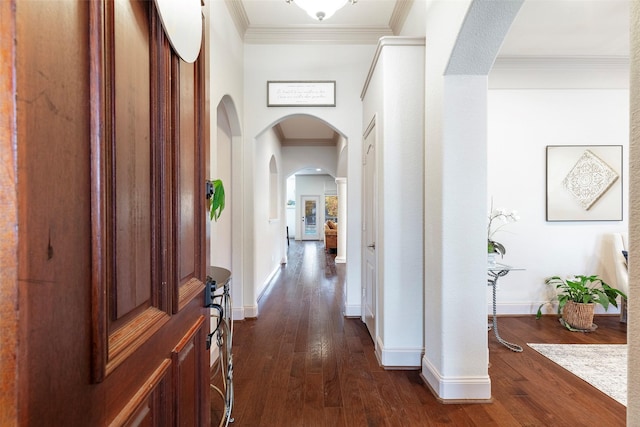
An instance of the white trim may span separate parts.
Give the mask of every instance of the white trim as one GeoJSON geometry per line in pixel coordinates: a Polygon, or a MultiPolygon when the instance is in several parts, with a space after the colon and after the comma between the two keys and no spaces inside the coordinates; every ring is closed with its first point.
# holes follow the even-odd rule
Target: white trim
{"type": "Polygon", "coordinates": [[[245,318],[245,308],[243,307],[236,307],[232,308],[232,319],[235,320],[244,320],[245,318]]]}
{"type": "Polygon", "coordinates": [[[280,264],[280,265],[274,268],[274,269],[263,283],[262,289],[259,294],[256,300],[257,302],[261,300],[269,286],[270,286],[273,279],[276,275],[282,268],[282,264],[280,264]]]}
{"type": "Polygon", "coordinates": [[[345,304],[344,316],[347,317],[355,317],[360,318],[362,309],[360,304],[353,304],[349,305],[345,304]]]}
{"type": "Polygon", "coordinates": [[[345,264],[346,262],[346,257],[344,256],[336,256],[335,260],[333,261],[337,264],[345,264]]]}
{"type": "Polygon", "coordinates": [[[498,56],[494,64],[493,69],[504,70],[545,70],[552,69],[565,71],[566,70],[601,69],[610,70],[628,70],[630,65],[630,61],[628,56],[579,56],[569,57],[547,56],[523,56],[507,55],[505,56],[498,56]]]}
{"type": "Polygon", "coordinates": [[[389,26],[392,30],[394,34],[400,34],[403,26],[410,11],[413,6],[414,0],[397,0],[395,5],[391,16],[389,22],[389,26]]]}
{"type": "Polygon", "coordinates": [[[437,397],[443,400],[453,400],[457,401],[466,400],[471,400],[475,401],[482,400],[490,401],[491,397],[491,381],[489,376],[447,377],[442,376],[432,364],[424,356],[422,359],[422,376],[437,397]]]}
{"type": "Polygon", "coordinates": [[[258,306],[256,303],[255,305],[249,306],[245,306],[243,307],[244,315],[243,319],[246,318],[257,318],[258,316],[258,306]]]}
{"type": "Polygon", "coordinates": [[[243,38],[250,24],[245,8],[241,1],[227,0],[225,2],[230,15],[233,21],[240,38],[243,38]]]}
{"type": "Polygon", "coordinates": [[[301,26],[291,26],[286,28],[252,25],[244,32],[244,42],[248,44],[376,44],[380,37],[393,35],[392,30],[387,26],[374,27],[347,28],[342,26],[334,26],[324,25],[320,28],[301,26]]]}
{"type": "Polygon", "coordinates": [[[424,353],[424,348],[395,348],[391,349],[385,347],[379,335],[376,339],[375,353],[379,363],[383,367],[391,369],[396,368],[404,369],[409,368],[416,368],[421,366],[421,359],[424,353]]]}
{"type": "MultiPolygon", "coordinates": [[[[364,100],[367,90],[376,67],[383,48],[386,46],[425,46],[425,37],[394,36],[395,37],[381,37],[378,41],[377,47],[369,70],[361,93],[361,100],[364,100]]],[[[369,132],[365,132],[366,135],[369,132]]]]}
{"type": "MultiPolygon", "coordinates": [[[[498,303],[496,306],[496,312],[498,316],[503,315],[535,315],[539,307],[542,302],[522,302],[520,303],[498,303]]],[[[617,308],[612,306],[606,311],[600,306],[596,306],[595,314],[619,314],[619,307],[617,308]]],[[[541,312],[544,314],[548,314],[552,315],[557,313],[557,304],[553,303],[551,307],[546,303],[541,312]]],[[[487,307],[488,314],[491,318],[493,311],[492,304],[488,302],[487,307]]]]}

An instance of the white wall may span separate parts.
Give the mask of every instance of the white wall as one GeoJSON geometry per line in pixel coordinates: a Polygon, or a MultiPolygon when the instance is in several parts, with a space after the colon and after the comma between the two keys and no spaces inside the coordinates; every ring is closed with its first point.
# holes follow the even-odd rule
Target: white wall
{"type": "Polygon", "coordinates": [[[290,239],[296,239],[297,234],[296,229],[296,225],[298,221],[296,221],[297,216],[296,211],[296,206],[286,206],[286,225],[289,229],[289,233],[288,235],[290,239]]]}
{"type": "MultiPolygon", "coordinates": [[[[261,45],[245,45],[244,50],[245,67],[244,71],[245,141],[249,141],[291,114],[310,114],[323,120],[343,134],[348,141],[348,202],[349,216],[346,284],[345,311],[347,315],[360,315],[360,253],[361,237],[360,233],[361,215],[361,112],[360,93],[375,47],[374,45],[261,45]],[[266,107],[266,86],[268,80],[336,80],[336,107],[266,107]]],[[[247,183],[253,183],[253,165],[245,158],[244,178],[247,183]]],[[[256,240],[256,253],[262,253],[274,243],[256,240]]],[[[268,278],[256,273],[256,283],[260,283],[268,278]]],[[[243,188],[244,194],[255,194],[254,188],[243,188]]],[[[281,221],[282,235],[285,234],[285,222],[281,221]]],[[[254,231],[246,229],[252,236],[254,231]]]]}
{"type": "Polygon", "coordinates": [[[371,122],[375,122],[375,135],[376,185],[375,243],[376,267],[375,283],[377,303],[375,309],[376,327],[374,340],[378,357],[383,366],[401,367],[419,366],[423,350],[423,330],[421,326],[423,318],[423,235],[420,229],[423,223],[423,181],[424,59],[424,38],[386,37],[380,40],[369,83],[363,97],[363,129],[369,128],[371,122]]]}
{"type": "Polygon", "coordinates": [[[600,274],[610,285],[615,285],[615,273],[611,264],[609,248],[605,241],[609,233],[628,230],[628,160],[629,90],[490,90],[489,96],[488,137],[488,194],[493,197],[495,207],[503,207],[508,210],[517,209],[521,218],[518,222],[507,226],[496,239],[506,246],[507,253],[503,261],[511,265],[524,267],[525,271],[514,272],[499,280],[498,313],[533,314],[546,298],[544,278],[554,275],[587,274],[600,274]],[[545,222],[546,187],[546,145],[623,145],[623,221],[545,222]]]}
{"type": "Polygon", "coordinates": [[[287,177],[305,168],[320,168],[329,175],[336,176],[337,162],[337,157],[336,148],[331,146],[286,146],[282,147],[283,167],[283,174],[287,177]]]}
{"type": "MultiPolygon", "coordinates": [[[[211,223],[211,255],[210,260],[213,265],[232,270],[232,225],[234,208],[232,197],[225,197],[225,205],[224,214],[221,214],[217,221],[211,223]]],[[[217,109],[217,142],[216,140],[217,151],[211,155],[212,159],[216,166],[216,175],[208,178],[215,179],[221,179],[224,185],[225,193],[230,195],[234,193],[233,182],[231,178],[231,155],[232,139],[230,126],[226,111],[222,105],[219,105],[217,109]]]]}
{"type": "MultiPolygon", "coordinates": [[[[255,240],[254,274],[253,281],[255,285],[251,301],[245,303],[248,311],[257,310],[257,302],[258,298],[268,284],[270,278],[279,267],[284,257],[284,244],[286,244],[286,234],[282,232],[286,220],[284,206],[284,202],[278,204],[278,218],[270,218],[270,163],[273,156],[278,172],[278,184],[275,188],[280,192],[284,187],[284,179],[281,172],[282,162],[279,140],[273,130],[269,129],[257,137],[254,144],[254,158],[253,167],[254,175],[252,200],[255,240]]],[[[284,200],[284,194],[277,195],[279,200],[284,200]]]]}
{"type": "MultiPolygon", "coordinates": [[[[251,278],[252,272],[252,254],[250,245],[245,245],[245,233],[251,230],[253,224],[247,223],[243,210],[248,197],[244,191],[242,126],[244,106],[244,45],[236,29],[224,1],[206,1],[204,9],[208,26],[205,37],[205,46],[209,51],[206,67],[208,73],[207,88],[210,115],[209,120],[210,153],[209,178],[219,177],[217,156],[218,148],[218,115],[214,110],[223,102],[228,121],[229,132],[222,132],[222,138],[231,138],[230,145],[231,167],[229,171],[230,180],[225,181],[226,198],[233,208],[224,212],[226,216],[233,214],[231,238],[231,263],[232,279],[231,292],[233,304],[233,318],[238,319],[244,318],[244,298],[245,278],[245,269],[251,278]]],[[[210,246],[216,245],[215,238],[210,238],[210,246]]],[[[216,265],[217,259],[211,258],[211,263],[216,265]]],[[[213,258],[215,250],[209,251],[213,258]]]]}

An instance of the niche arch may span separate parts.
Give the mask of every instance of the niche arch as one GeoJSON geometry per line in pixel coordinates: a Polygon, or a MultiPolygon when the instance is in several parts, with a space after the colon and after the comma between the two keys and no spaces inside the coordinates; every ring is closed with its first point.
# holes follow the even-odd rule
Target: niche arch
{"type": "Polygon", "coordinates": [[[243,318],[243,307],[244,264],[242,255],[245,250],[242,235],[243,225],[241,221],[241,213],[243,209],[242,190],[243,185],[242,166],[243,139],[242,128],[235,101],[228,94],[221,97],[211,118],[212,126],[210,151],[209,156],[210,160],[207,172],[209,179],[222,179],[224,184],[226,198],[225,209],[217,222],[209,222],[207,228],[209,240],[209,249],[208,258],[211,264],[229,269],[232,273],[232,284],[231,291],[233,302],[233,312],[234,318],[243,318]]]}

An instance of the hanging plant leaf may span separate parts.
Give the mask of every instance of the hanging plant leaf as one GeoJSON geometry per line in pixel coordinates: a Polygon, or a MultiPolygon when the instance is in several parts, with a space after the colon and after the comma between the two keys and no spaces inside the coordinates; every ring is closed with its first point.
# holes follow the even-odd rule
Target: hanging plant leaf
{"type": "Polygon", "coordinates": [[[209,204],[210,220],[214,220],[217,221],[225,206],[225,193],[223,184],[221,179],[207,181],[207,199],[209,200],[209,204]]]}

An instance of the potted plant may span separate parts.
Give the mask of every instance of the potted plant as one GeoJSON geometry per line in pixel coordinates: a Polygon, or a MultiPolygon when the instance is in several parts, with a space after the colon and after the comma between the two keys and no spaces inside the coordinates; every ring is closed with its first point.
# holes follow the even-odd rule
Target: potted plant
{"type": "Polygon", "coordinates": [[[208,209],[210,213],[210,219],[215,221],[219,218],[221,213],[224,209],[225,205],[225,195],[223,183],[220,179],[214,180],[206,180],[206,196],[209,205],[208,209]]]}
{"type": "Polygon", "coordinates": [[[493,200],[491,203],[491,210],[488,216],[488,224],[487,228],[488,242],[488,259],[490,264],[494,264],[496,254],[503,256],[506,254],[506,249],[504,245],[495,240],[494,235],[505,226],[510,223],[518,221],[519,217],[516,211],[509,212],[502,209],[493,209],[493,200]]]}
{"type": "MultiPolygon", "coordinates": [[[[627,298],[625,294],[619,290],[612,287],[606,283],[597,275],[577,275],[567,279],[563,279],[558,276],[554,276],[546,279],[545,284],[555,287],[556,299],[558,303],[558,314],[562,316],[561,321],[567,329],[583,331],[592,330],[595,305],[599,303],[606,311],[610,304],[617,307],[616,297],[627,298]]],[[[539,320],[542,314],[541,309],[547,303],[542,303],[538,309],[536,316],[539,320]]]]}

